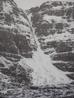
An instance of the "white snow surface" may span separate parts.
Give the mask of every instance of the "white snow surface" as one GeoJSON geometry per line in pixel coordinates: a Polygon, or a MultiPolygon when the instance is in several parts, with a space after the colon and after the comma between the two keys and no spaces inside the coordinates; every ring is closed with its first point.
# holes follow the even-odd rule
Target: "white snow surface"
{"type": "Polygon", "coordinates": [[[35,36],[35,40],[38,46],[37,52],[36,50],[33,54],[33,57],[31,58],[26,59],[28,58],[26,58],[22,59],[19,63],[24,66],[23,64],[27,64],[33,71],[31,74],[31,75],[33,79],[32,80],[33,86],[37,86],[50,85],[51,85],[66,84],[71,82],[71,80],[66,76],[64,72],[56,68],[52,63],[51,59],[48,55],[44,54],[42,50],[40,48],[39,42],[38,41],[36,37],[35,36]]]}

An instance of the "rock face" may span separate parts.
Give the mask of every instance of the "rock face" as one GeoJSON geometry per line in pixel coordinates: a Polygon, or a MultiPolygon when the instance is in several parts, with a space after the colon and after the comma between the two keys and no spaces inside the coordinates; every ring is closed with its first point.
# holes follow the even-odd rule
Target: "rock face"
{"type": "Polygon", "coordinates": [[[12,0],[0,0],[0,51],[3,52],[7,52],[17,54],[17,53],[24,54],[30,51],[32,51],[31,45],[30,41],[31,43],[31,37],[30,39],[31,35],[32,30],[31,32],[29,21],[24,11],[18,8],[14,1],[12,0]]]}
{"type": "Polygon", "coordinates": [[[32,69],[28,67],[28,66],[25,62],[24,66],[20,66],[22,65],[18,63],[23,57],[23,55],[26,59],[31,58],[32,58],[32,51],[36,49],[35,41],[34,40],[32,34],[32,30],[31,25],[30,23],[31,22],[32,22],[32,26],[34,29],[42,50],[44,51],[44,53],[51,56],[53,64],[57,67],[65,72],[73,72],[72,74],[68,74],[68,76],[72,79],[74,79],[74,25],[74,3],[72,2],[64,2],[58,1],[46,2],[44,3],[39,7],[32,8],[25,13],[22,9],[19,9],[15,2],[12,0],[0,0],[0,97],[7,98],[13,98],[11,97],[18,98],[24,98],[24,95],[26,98],[30,98],[34,97],[34,94],[36,98],[38,94],[42,94],[40,95],[39,96],[43,98],[43,93],[45,98],[46,95],[46,98],[49,96],[52,97],[56,94],[56,98],[59,96],[60,94],[60,98],[62,95],[65,96],[69,94],[73,94],[74,92],[72,87],[69,88],[68,86],[61,89],[60,87],[60,91],[60,92],[57,90],[59,90],[59,88],[55,88],[53,91],[53,88],[47,89],[49,91],[38,90],[40,91],[25,90],[27,85],[31,84],[31,79],[33,78],[29,75],[32,71],[32,69]],[[30,20],[31,21],[30,22],[29,21],[26,15],[27,14],[30,20]],[[66,90],[64,94],[63,93],[63,89],[66,90]],[[59,92],[59,95],[58,94],[58,93],[59,92]]]}
{"type": "MultiPolygon", "coordinates": [[[[34,44],[34,43],[31,36],[32,36],[31,32],[32,32],[29,21],[27,17],[25,12],[21,9],[18,8],[16,4],[13,0],[0,0],[0,95],[8,94],[7,93],[9,89],[12,89],[19,88],[21,84],[24,85],[28,85],[30,82],[29,72],[32,70],[28,68],[26,69],[25,67],[25,69],[17,62],[23,57],[21,56],[27,57],[27,58],[32,56],[32,51],[34,44]],[[5,89],[7,89],[6,91],[5,93],[5,89]]],[[[26,65],[27,64],[23,65],[26,66],[26,65]]],[[[1,95],[0,97],[2,97],[1,95]]]]}
{"type": "MultiPolygon", "coordinates": [[[[66,71],[74,72],[74,58],[73,60],[74,56],[74,2],[57,1],[49,1],[44,3],[39,7],[31,8],[28,13],[29,14],[31,13],[32,14],[31,17],[32,24],[35,29],[35,32],[38,37],[39,41],[41,45],[41,49],[43,50],[45,54],[50,55],[53,61],[54,62],[52,63],[60,69],[66,71]]],[[[73,77],[73,74],[72,75],[73,77]]]]}

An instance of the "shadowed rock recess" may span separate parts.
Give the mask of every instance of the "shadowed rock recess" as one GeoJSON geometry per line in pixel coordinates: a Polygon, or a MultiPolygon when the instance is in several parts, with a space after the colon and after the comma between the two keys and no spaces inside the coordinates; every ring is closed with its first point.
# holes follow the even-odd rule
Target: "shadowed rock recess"
{"type": "Polygon", "coordinates": [[[36,87],[32,86],[32,78],[33,78],[31,74],[33,70],[32,67],[28,66],[26,62],[25,61],[21,64],[20,60],[21,61],[27,59],[25,60],[29,60],[32,59],[34,52],[36,52],[38,47],[33,35],[33,31],[35,34],[35,35],[37,38],[41,49],[45,55],[51,57],[52,64],[57,68],[65,73],[70,79],[74,80],[74,2],[62,1],[56,1],[46,2],[39,6],[40,7],[35,7],[25,11],[21,10],[23,9],[18,8],[17,4],[12,0],[0,0],[0,98],[74,98],[74,82],[73,82],[69,84],[60,85],[54,86],[56,85],[44,86],[36,87]]]}

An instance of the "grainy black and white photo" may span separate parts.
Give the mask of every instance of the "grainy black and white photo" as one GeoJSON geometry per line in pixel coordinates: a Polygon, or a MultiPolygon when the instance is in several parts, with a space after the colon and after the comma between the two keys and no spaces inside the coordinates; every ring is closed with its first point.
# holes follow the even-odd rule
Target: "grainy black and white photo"
{"type": "Polygon", "coordinates": [[[0,98],[74,98],[74,0],[0,0],[0,98]]]}

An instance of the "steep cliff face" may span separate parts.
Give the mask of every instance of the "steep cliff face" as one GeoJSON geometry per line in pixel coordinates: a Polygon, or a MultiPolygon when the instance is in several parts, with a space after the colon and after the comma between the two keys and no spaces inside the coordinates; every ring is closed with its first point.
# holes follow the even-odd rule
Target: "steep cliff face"
{"type": "Polygon", "coordinates": [[[31,71],[30,68],[26,67],[26,64],[24,65],[25,69],[17,62],[22,58],[21,54],[22,55],[25,57],[31,57],[32,55],[32,51],[34,44],[34,43],[31,36],[32,36],[32,32],[29,21],[27,17],[25,12],[17,7],[16,3],[12,0],[0,0],[0,96],[1,94],[3,95],[7,93],[9,89],[13,89],[14,91],[15,87],[18,89],[22,82],[24,82],[22,83],[28,85],[30,82],[29,72],[31,71]],[[14,85],[17,85],[17,88],[16,86],[14,85]],[[5,91],[6,88],[6,93],[5,91]]]}
{"type": "MultiPolygon", "coordinates": [[[[31,19],[33,27],[35,28],[35,32],[38,37],[39,41],[41,45],[41,49],[43,50],[45,54],[50,55],[53,61],[54,62],[52,63],[60,69],[64,71],[67,71],[74,72],[74,58],[73,60],[74,56],[74,2],[56,1],[49,1],[44,3],[39,7],[31,8],[28,12],[29,16],[31,16],[31,19]]],[[[69,76],[74,79],[72,74],[72,76],[69,76]]]]}
{"type": "Polygon", "coordinates": [[[31,42],[31,31],[32,33],[28,18],[27,17],[24,11],[18,8],[16,4],[13,0],[0,0],[0,51],[3,52],[7,52],[17,54],[17,53],[24,54],[27,52],[32,51],[31,42]]]}
{"type": "MultiPolygon", "coordinates": [[[[40,97],[44,97],[48,98],[48,96],[52,97],[56,94],[55,98],[74,94],[74,86],[72,85],[71,84],[64,87],[54,87],[54,89],[53,91],[53,87],[47,88],[49,89],[46,88],[34,91],[30,89],[27,90],[26,87],[27,85],[31,84],[31,79],[32,79],[31,74],[33,71],[33,69],[40,71],[38,75],[41,75],[39,74],[43,75],[43,73],[45,78],[46,76],[47,70],[43,70],[42,68],[43,66],[44,65],[45,68],[45,65],[49,59],[47,59],[48,56],[47,55],[51,56],[52,61],[54,65],[65,72],[73,72],[72,74],[68,74],[68,76],[72,79],[74,79],[74,25],[74,3],[72,2],[62,2],[57,1],[47,2],[43,3],[40,7],[32,8],[25,13],[25,12],[17,7],[16,3],[12,0],[0,0],[0,97],[10,98],[11,97],[18,98],[22,98],[27,97],[25,98],[40,97]],[[34,54],[34,55],[35,58],[33,60],[32,55],[34,51],[37,47],[33,37],[33,30],[35,30],[35,33],[42,51],[38,52],[38,51],[35,52],[39,54],[34,54]],[[40,70],[41,69],[44,72],[41,74],[40,70]],[[40,63],[42,64],[43,62],[43,65],[41,66],[39,66],[40,63]],[[39,62],[36,62],[40,60],[40,59],[43,61],[39,62]],[[35,67],[38,66],[40,69],[38,69],[35,67]],[[38,53],[42,52],[42,54],[42,55],[38,53]],[[45,55],[46,53],[46,59],[45,61],[45,55]],[[26,13],[28,16],[28,18],[27,19],[26,13]],[[25,62],[25,60],[26,59],[27,62],[25,62]],[[29,64],[30,66],[26,65],[29,64]],[[24,58],[25,56],[25,59],[23,59],[24,58]]],[[[54,67],[53,67],[51,71],[52,71],[54,67]]],[[[56,78],[58,78],[57,75],[56,78]]],[[[39,77],[40,79],[42,78],[40,77],[39,77]]],[[[33,88],[36,89],[38,88],[33,88]]]]}

